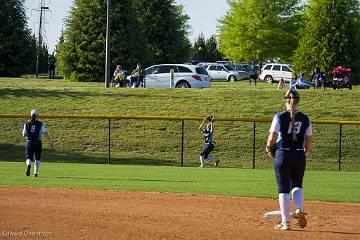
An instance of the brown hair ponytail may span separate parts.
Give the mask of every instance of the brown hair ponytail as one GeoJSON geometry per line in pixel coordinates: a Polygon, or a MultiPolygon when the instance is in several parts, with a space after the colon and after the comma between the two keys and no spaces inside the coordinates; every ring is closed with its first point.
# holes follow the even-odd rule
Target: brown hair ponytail
{"type": "Polygon", "coordinates": [[[290,109],[288,109],[288,110],[290,114],[291,122],[291,126],[292,140],[295,141],[297,140],[295,129],[295,118],[298,102],[299,104],[300,97],[299,93],[295,90],[292,89],[287,91],[284,97],[285,102],[289,104],[290,109]]]}

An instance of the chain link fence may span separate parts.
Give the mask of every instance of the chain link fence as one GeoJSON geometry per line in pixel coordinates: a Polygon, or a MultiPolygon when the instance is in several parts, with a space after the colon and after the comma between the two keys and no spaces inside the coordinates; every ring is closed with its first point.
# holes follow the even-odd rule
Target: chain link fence
{"type": "MultiPolygon", "coordinates": [[[[51,149],[44,138],[43,143],[43,151],[42,160],[48,162],[93,163],[101,163],[141,165],[181,166],[192,167],[199,166],[199,154],[203,147],[204,142],[201,132],[197,129],[201,123],[202,118],[131,117],[126,118],[116,117],[69,117],[43,116],[42,120],[46,123],[47,129],[54,142],[55,149],[51,149]]],[[[215,148],[211,155],[222,161],[220,167],[255,169],[268,169],[273,167],[273,160],[269,158],[265,152],[265,148],[270,122],[259,119],[216,119],[214,131],[215,148]]],[[[360,134],[360,122],[335,122],[329,123],[318,121],[313,121],[314,135],[313,151],[307,161],[307,169],[316,170],[325,170],[360,171],[360,146],[358,138],[360,134]]],[[[24,161],[24,140],[22,136],[23,125],[26,120],[25,116],[0,116],[0,161],[24,161]]]]}

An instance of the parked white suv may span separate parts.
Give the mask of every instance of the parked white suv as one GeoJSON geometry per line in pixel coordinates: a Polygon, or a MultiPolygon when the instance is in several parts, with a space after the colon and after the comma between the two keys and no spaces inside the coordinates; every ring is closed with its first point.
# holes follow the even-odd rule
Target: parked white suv
{"type": "Polygon", "coordinates": [[[208,72],[210,76],[211,80],[218,80],[231,81],[231,82],[245,79],[249,79],[249,73],[245,71],[237,70],[232,66],[228,64],[209,64],[206,69],[208,72]]]}
{"type": "Polygon", "coordinates": [[[284,79],[284,81],[288,82],[290,81],[292,77],[293,71],[287,64],[269,63],[262,68],[260,76],[260,79],[265,81],[266,82],[271,83],[274,81],[279,81],[280,79],[284,79]]]}
{"type": "Polygon", "coordinates": [[[209,76],[205,68],[198,66],[194,65],[182,64],[160,64],[149,67],[145,69],[145,76],[144,83],[146,88],[170,88],[170,70],[174,68],[174,79],[172,87],[179,88],[205,88],[210,87],[210,81],[209,76]]]}

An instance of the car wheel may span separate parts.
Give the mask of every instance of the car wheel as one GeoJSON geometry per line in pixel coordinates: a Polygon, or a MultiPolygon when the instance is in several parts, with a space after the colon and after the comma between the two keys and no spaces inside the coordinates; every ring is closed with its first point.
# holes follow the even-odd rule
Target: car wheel
{"type": "Polygon", "coordinates": [[[237,80],[235,76],[231,75],[231,77],[230,75],[228,81],[233,82],[235,82],[237,80]]]}
{"type": "Polygon", "coordinates": [[[272,76],[268,75],[266,77],[265,75],[264,81],[268,83],[272,83],[273,81],[273,80],[272,76]]]}
{"type": "Polygon", "coordinates": [[[176,84],[176,88],[191,88],[190,84],[188,82],[184,81],[181,81],[176,84]]]}

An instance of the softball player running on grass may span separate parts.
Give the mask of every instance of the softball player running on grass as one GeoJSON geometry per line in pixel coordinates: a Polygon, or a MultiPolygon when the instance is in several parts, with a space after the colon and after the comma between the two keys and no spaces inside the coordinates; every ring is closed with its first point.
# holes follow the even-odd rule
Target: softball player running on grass
{"type": "Polygon", "coordinates": [[[291,188],[292,197],[296,209],[295,214],[300,227],[303,228],[307,225],[307,221],[303,212],[303,194],[302,185],[306,162],[306,156],[310,152],[312,141],[312,126],[308,117],[304,114],[298,111],[297,107],[300,99],[299,93],[295,90],[288,90],[283,98],[286,106],[286,110],[275,115],[271,125],[267,142],[266,150],[269,156],[274,159],[275,172],[279,195],[279,202],[282,221],[274,228],[280,230],[290,230],[290,198],[289,196],[291,188]]]}
{"type": "Polygon", "coordinates": [[[214,162],[214,166],[216,167],[218,166],[220,161],[216,159],[213,157],[209,156],[210,152],[214,149],[213,135],[214,123],[214,116],[208,116],[208,117],[204,119],[202,123],[199,127],[199,129],[202,133],[204,137],[205,141],[205,145],[203,149],[200,154],[200,168],[205,167],[205,160],[215,161],[214,162]]]}
{"type": "Polygon", "coordinates": [[[31,164],[35,156],[34,173],[34,177],[37,177],[40,165],[40,161],[42,149],[41,135],[44,134],[48,141],[52,148],[53,147],[51,138],[47,132],[45,125],[45,123],[38,121],[39,112],[35,109],[31,111],[31,120],[24,124],[23,135],[26,139],[25,151],[26,157],[26,166],[27,164],[26,172],[26,176],[30,175],[31,164]]]}

